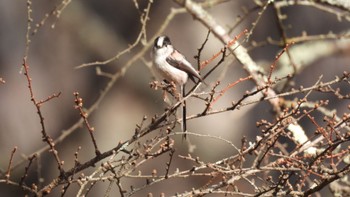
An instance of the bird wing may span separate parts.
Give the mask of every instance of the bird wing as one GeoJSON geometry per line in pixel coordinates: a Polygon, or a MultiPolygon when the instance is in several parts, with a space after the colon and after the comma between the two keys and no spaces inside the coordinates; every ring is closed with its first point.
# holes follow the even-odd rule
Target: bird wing
{"type": "Polygon", "coordinates": [[[193,76],[197,78],[202,81],[202,79],[197,70],[196,70],[192,67],[191,63],[189,63],[183,55],[176,50],[174,50],[174,51],[166,60],[168,63],[176,68],[181,70],[189,74],[191,79],[193,76]]]}

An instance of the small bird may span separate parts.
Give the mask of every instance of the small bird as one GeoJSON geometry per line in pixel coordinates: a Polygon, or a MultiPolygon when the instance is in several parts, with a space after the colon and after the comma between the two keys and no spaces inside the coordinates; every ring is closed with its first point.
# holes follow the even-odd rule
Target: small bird
{"type": "MultiPolygon", "coordinates": [[[[202,79],[198,72],[191,64],[191,63],[186,60],[185,56],[180,53],[179,51],[174,48],[168,36],[160,36],[155,39],[154,44],[153,50],[152,52],[153,64],[157,71],[165,80],[169,82],[173,82],[176,84],[181,86],[181,90],[183,98],[185,95],[185,85],[189,77],[194,83],[196,78],[202,81],[202,79]]],[[[186,113],[185,102],[183,105],[183,131],[186,132],[186,113]]],[[[185,139],[186,135],[184,134],[183,138],[185,139]]]]}
{"type": "Polygon", "coordinates": [[[202,79],[197,70],[196,71],[193,67],[179,51],[174,48],[168,36],[160,36],[155,39],[154,43],[153,52],[153,62],[155,67],[160,74],[168,81],[172,81],[176,84],[183,85],[187,82],[188,78],[194,81],[194,77],[202,81],[202,79]]]}

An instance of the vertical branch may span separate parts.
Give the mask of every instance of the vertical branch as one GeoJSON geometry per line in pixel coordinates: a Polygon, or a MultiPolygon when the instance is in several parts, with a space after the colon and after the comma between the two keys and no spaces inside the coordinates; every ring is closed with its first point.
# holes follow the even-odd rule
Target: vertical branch
{"type": "Polygon", "coordinates": [[[175,154],[175,149],[171,149],[170,153],[169,154],[169,158],[170,156],[169,160],[170,161],[166,163],[166,171],[165,178],[166,180],[169,176],[169,172],[172,160],[173,160],[174,152],[175,154]]]}
{"type": "Polygon", "coordinates": [[[13,162],[13,157],[17,149],[17,147],[13,147],[15,148],[12,150],[9,162],[8,168],[5,176],[6,178],[6,183],[8,183],[10,178],[11,167],[13,162]]]}
{"type": "Polygon", "coordinates": [[[31,0],[27,0],[27,28],[25,37],[26,39],[25,47],[24,60],[26,63],[28,56],[30,43],[31,41],[29,37],[31,28],[31,24],[33,21],[33,19],[31,15],[32,11],[31,4],[32,4],[31,0]]]}
{"type": "MultiPolygon", "coordinates": [[[[253,21],[253,25],[250,30],[247,34],[246,40],[248,41],[250,37],[253,33],[263,14],[266,10],[269,4],[270,4],[275,0],[268,0],[262,8],[262,10],[258,12],[258,16],[254,22],[253,21]]],[[[257,4],[260,6],[261,6],[262,3],[257,4]]]]}
{"type": "Polygon", "coordinates": [[[31,0],[27,0],[27,26],[25,50],[23,61],[24,74],[26,77],[27,82],[30,95],[30,98],[32,102],[36,108],[38,116],[39,116],[41,127],[42,138],[49,146],[52,153],[53,154],[58,166],[58,169],[62,175],[64,171],[62,167],[63,163],[60,159],[58,155],[58,151],[55,149],[55,145],[52,138],[47,134],[45,125],[44,121],[44,117],[41,110],[41,105],[46,102],[54,98],[60,97],[60,93],[56,94],[54,94],[46,99],[38,102],[35,97],[32,85],[32,78],[30,77],[29,70],[29,66],[27,62],[29,50],[30,42],[31,42],[29,36],[31,28],[31,24],[33,21],[31,14],[32,12],[31,4],[32,4],[31,0]]]}
{"type": "Polygon", "coordinates": [[[288,53],[288,48],[295,43],[288,44],[287,42],[286,44],[282,51],[280,52],[279,52],[274,61],[270,66],[269,75],[268,73],[267,81],[267,85],[271,85],[271,78],[273,71],[276,67],[276,64],[278,60],[279,60],[283,53],[287,51],[288,53]]]}
{"type": "Polygon", "coordinates": [[[31,100],[35,107],[40,120],[42,137],[43,141],[45,141],[49,146],[51,151],[50,151],[53,155],[57,163],[60,173],[63,174],[64,172],[62,165],[63,167],[63,161],[61,161],[59,157],[58,152],[55,147],[55,143],[54,143],[52,138],[47,134],[43,115],[41,109],[42,104],[54,98],[60,97],[60,93],[56,94],[54,94],[46,99],[38,102],[35,97],[32,85],[32,78],[30,77],[29,70],[29,66],[26,61],[25,56],[23,60],[24,74],[26,77],[31,100]]]}
{"type": "Polygon", "coordinates": [[[28,158],[29,162],[27,166],[26,165],[24,174],[21,179],[19,183],[19,185],[23,185],[24,181],[28,175],[28,172],[30,167],[33,162],[33,160],[37,157],[34,153],[34,155],[28,158]]]}
{"type": "MultiPolygon", "coordinates": [[[[273,6],[276,12],[276,16],[278,23],[278,27],[282,36],[284,47],[285,45],[285,49],[288,45],[288,37],[284,26],[282,21],[287,18],[286,17],[286,16],[282,14],[281,9],[276,3],[274,3],[273,6]]],[[[293,68],[292,78],[296,73],[297,69],[297,67],[289,51],[287,51],[287,54],[293,68]]]]}
{"type": "Polygon", "coordinates": [[[204,48],[204,47],[206,44],[208,40],[210,34],[210,30],[208,30],[208,32],[204,41],[199,49],[197,49],[198,51],[197,55],[193,58],[197,59],[197,70],[199,70],[200,72],[201,68],[201,54],[204,48]]]}
{"type": "Polygon", "coordinates": [[[83,118],[85,125],[88,130],[94,146],[95,150],[96,157],[97,156],[101,154],[97,146],[97,144],[93,132],[94,134],[94,127],[91,127],[88,121],[87,113],[82,109],[83,107],[83,99],[80,97],[78,92],[74,92],[75,100],[75,104],[76,104],[75,108],[80,111],[80,116],[83,118]]]}

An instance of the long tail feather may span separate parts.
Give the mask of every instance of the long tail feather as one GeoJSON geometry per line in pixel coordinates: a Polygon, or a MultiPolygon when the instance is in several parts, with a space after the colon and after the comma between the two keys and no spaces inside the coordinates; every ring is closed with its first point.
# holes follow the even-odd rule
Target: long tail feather
{"type": "MultiPolygon", "coordinates": [[[[183,107],[182,120],[183,120],[182,129],[184,133],[183,136],[183,140],[186,140],[187,125],[186,118],[186,102],[184,99],[183,103],[183,107]]],[[[185,85],[182,85],[181,90],[182,88],[182,99],[185,98],[186,94],[185,96],[185,85]]]]}

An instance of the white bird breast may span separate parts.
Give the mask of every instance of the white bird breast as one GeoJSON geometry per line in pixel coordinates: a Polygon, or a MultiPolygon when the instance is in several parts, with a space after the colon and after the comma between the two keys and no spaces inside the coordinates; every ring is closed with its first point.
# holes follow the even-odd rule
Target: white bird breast
{"type": "Polygon", "coordinates": [[[154,65],[156,69],[162,77],[169,81],[172,81],[179,85],[182,85],[186,83],[188,79],[188,75],[186,72],[176,68],[171,65],[166,61],[166,57],[168,57],[172,52],[174,50],[167,47],[163,47],[165,48],[161,48],[154,51],[154,65]]]}

